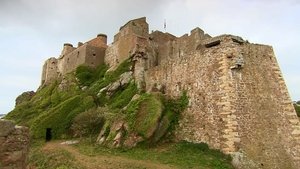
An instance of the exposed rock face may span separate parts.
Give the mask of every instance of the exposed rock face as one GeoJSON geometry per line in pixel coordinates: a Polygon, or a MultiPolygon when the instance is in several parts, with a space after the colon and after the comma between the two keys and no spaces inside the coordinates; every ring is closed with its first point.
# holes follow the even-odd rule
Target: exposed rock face
{"type": "Polygon", "coordinates": [[[29,131],[27,127],[17,126],[14,125],[11,121],[5,120],[0,119],[0,168],[3,169],[25,169],[27,164],[27,159],[29,151],[29,131]]]}
{"type": "Polygon", "coordinates": [[[121,77],[116,81],[110,84],[104,88],[101,89],[98,94],[99,95],[103,92],[105,91],[108,96],[112,96],[118,89],[123,87],[129,83],[132,79],[132,72],[130,71],[131,72],[126,72],[119,76],[121,77]]]}

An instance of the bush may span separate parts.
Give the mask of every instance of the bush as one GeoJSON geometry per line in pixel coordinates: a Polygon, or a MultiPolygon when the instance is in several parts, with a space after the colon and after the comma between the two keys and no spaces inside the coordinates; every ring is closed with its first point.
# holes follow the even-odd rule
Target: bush
{"type": "Polygon", "coordinates": [[[107,70],[107,65],[101,65],[96,68],[92,68],[88,66],[82,65],[76,68],[75,74],[81,85],[88,86],[95,82],[96,80],[101,79],[103,78],[105,73],[107,70]]]}
{"type": "Polygon", "coordinates": [[[93,108],[77,115],[74,119],[72,124],[71,129],[75,137],[76,136],[80,136],[78,137],[87,136],[91,136],[96,134],[100,131],[103,126],[105,121],[104,114],[104,113],[108,111],[106,108],[93,108]]]}

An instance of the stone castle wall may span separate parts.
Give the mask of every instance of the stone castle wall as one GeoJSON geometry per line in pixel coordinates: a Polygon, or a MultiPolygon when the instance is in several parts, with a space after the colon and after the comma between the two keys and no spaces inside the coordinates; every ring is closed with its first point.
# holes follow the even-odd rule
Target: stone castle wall
{"type": "Polygon", "coordinates": [[[80,65],[85,65],[95,67],[99,65],[104,63],[104,59],[105,53],[107,46],[107,37],[103,34],[99,34],[97,37],[85,43],[78,43],[78,47],[74,49],[73,45],[66,43],[63,48],[62,52],[59,58],[51,58],[46,61],[43,67],[42,80],[42,85],[51,83],[56,80],[59,76],[64,75],[73,71],[80,65]]]}
{"type": "Polygon", "coordinates": [[[176,134],[178,138],[194,142],[204,142],[209,144],[213,148],[220,149],[224,152],[230,154],[239,159],[235,165],[239,168],[298,168],[300,165],[300,140],[299,123],[272,49],[270,46],[250,44],[242,41],[238,37],[228,35],[216,38],[212,41],[202,41],[202,47],[187,54],[179,55],[175,54],[157,66],[149,69],[145,73],[146,91],[157,90],[163,90],[167,95],[175,97],[180,95],[185,89],[188,93],[189,97],[189,107],[183,114],[181,121],[176,134]],[[208,48],[204,46],[213,43],[220,40],[220,44],[208,48]]]}

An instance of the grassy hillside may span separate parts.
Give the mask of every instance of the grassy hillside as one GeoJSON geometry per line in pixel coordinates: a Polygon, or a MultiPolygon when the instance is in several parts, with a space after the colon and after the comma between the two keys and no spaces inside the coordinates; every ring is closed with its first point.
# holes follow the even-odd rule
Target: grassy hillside
{"type": "MultiPolygon", "coordinates": [[[[80,66],[74,72],[70,73],[48,85],[40,87],[36,93],[25,98],[20,98],[16,107],[4,118],[14,120],[17,124],[24,125],[29,127],[32,138],[37,139],[45,139],[46,129],[51,128],[53,139],[63,139],[77,137],[86,137],[94,143],[97,141],[105,151],[111,149],[106,147],[133,147],[143,145],[149,147],[157,146],[157,143],[172,140],[173,133],[180,118],[180,114],[184,111],[188,104],[188,97],[185,91],[179,98],[169,98],[159,92],[153,93],[146,93],[138,89],[131,74],[130,68],[132,63],[126,59],[115,71],[107,71],[108,67],[105,64],[93,69],[85,66],[80,66]]],[[[230,158],[217,151],[208,149],[207,145],[203,144],[199,145],[185,142],[175,145],[165,152],[153,152],[149,149],[145,148],[141,149],[126,149],[126,154],[124,149],[111,150],[118,155],[139,160],[146,160],[140,157],[146,157],[159,163],[169,163],[180,168],[185,165],[193,167],[201,165],[205,168],[231,168],[230,162],[230,158]]],[[[44,163],[51,161],[53,155],[68,161],[70,166],[78,166],[73,163],[74,159],[69,152],[62,151],[50,153],[39,154],[39,150],[33,149],[31,159],[35,165],[51,167],[44,163]]],[[[99,147],[92,144],[81,144],[78,148],[86,147],[85,149],[93,151],[96,155],[103,152],[99,151],[99,147]]],[[[60,160],[56,160],[55,164],[60,160]]]]}

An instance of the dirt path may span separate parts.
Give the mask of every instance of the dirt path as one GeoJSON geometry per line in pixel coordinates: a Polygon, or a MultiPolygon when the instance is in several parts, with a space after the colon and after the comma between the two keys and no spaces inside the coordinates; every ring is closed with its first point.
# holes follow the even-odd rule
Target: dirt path
{"type": "Polygon", "coordinates": [[[55,141],[54,142],[50,142],[46,144],[43,148],[44,151],[55,150],[57,150],[62,149],[67,151],[72,154],[77,162],[82,166],[87,169],[170,169],[175,167],[171,166],[173,167],[163,164],[153,163],[153,162],[142,160],[137,160],[129,159],[124,157],[116,156],[109,156],[101,155],[93,156],[89,156],[82,154],[75,148],[69,145],[65,145],[59,144],[62,142],[55,141]]]}

